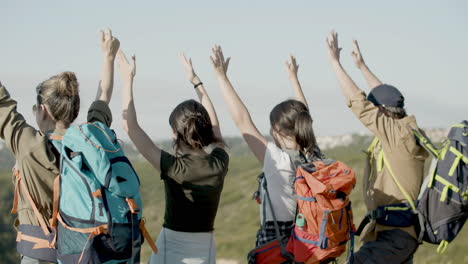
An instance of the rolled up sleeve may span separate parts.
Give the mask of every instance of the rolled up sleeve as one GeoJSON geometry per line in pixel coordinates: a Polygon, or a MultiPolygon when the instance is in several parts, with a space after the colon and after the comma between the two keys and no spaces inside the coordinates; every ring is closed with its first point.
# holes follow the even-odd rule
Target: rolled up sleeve
{"type": "Polygon", "coordinates": [[[109,127],[111,126],[112,122],[112,114],[109,107],[107,103],[103,101],[97,100],[92,103],[88,111],[87,117],[87,121],[90,122],[100,122],[104,124],[109,127]]]}
{"type": "Polygon", "coordinates": [[[383,140],[389,141],[392,136],[394,124],[395,121],[381,112],[378,107],[368,100],[365,93],[361,91],[350,97],[347,103],[349,108],[351,109],[354,114],[366,128],[367,128],[376,136],[383,140]]]}
{"type": "Polygon", "coordinates": [[[6,145],[13,153],[16,159],[20,159],[24,153],[29,153],[37,144],[36,136],[43,137],[35,128],[29,125],[21,114],[17,112],[17,102],[11,98],[8,92],[4,86],[0,86],[0,138],[4,140],[6,145]]]}

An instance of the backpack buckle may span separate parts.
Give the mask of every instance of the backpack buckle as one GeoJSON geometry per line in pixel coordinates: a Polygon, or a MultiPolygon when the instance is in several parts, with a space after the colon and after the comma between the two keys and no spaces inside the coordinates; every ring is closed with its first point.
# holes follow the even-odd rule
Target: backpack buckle
{"type": "Polygon", "coordinates": [[[373,210],[367,213],[367,218],[368,216],[371,220],[375,220],[383,216],[383,214],[382,210],[378,209],[374,209],[376,210],[373,210]]]}

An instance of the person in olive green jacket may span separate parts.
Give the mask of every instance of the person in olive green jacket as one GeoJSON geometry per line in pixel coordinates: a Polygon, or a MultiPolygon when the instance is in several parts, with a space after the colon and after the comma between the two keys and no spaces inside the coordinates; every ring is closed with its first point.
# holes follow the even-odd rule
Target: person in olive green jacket
{"type": "Polygon", "coordinates": [[[367,98],[364,92],[359,89],[340,64],[340,51],[337,34],[332,31],[330,40],[326,39],[331,62],[349,106],[357,118],[371,131],[375,138],[368,150],[368,165],[363,178],[363,186],[365,202],[368,212],[358,231],[364,244],[354,256],[354,263],[412,263],[414,254],[418,247],[418,243],[414,225],[415,221],[411,203],[417,199],[424,174],[424,164],[428,154],[416,141],[412,129],[419,129],[415,117],[407,115],[404,106],[404,97],[397,88],[383,83],[372,73],[364,62],[357,41],[354,41],[354,49],[352,53],[355,64],[362,72],[369,85],[372,89],[367,98]],[[402,221],[403,217],[392,215],[388,207],[394,210],[398,209],[408,217],[407,221],[402,221]]]}
{"type": "MultiPolygon", "coordinates": [[[[39,130],[28,124],[21,114],[17,112],[17,102],[11,98],[5,87],[0,82],[0,136],[14,155],[16,160],[14,171],[15,197],[12,212],[18,215],[15,224],[18,232],[17,239],[17,249],[21,256],[21,263],[37,263],[56,262],[56,251],[53,247],[52,241],[54,237],[53,231],[49,224],[52,212],[53,184],[55,177],[60,173],[58,164],[59,154],[49,139],[52,134],[62,136],[78,115],[80,107],[79,86],[75,73],[66,71],[52,77],[36,86],[36,102],[33,106],[33,110],[39,130]]],[[[100,44],[102,49],[104,62],[96,100],[90,107],[88,111],[87,122],[99,121],[110,127],[112,118],[108,104],[111,98],[113,87],[114,60],[120,45],[119,40],[112,36],[111,31],[107,28],[106,32],[100,31],[100,44]]]]}

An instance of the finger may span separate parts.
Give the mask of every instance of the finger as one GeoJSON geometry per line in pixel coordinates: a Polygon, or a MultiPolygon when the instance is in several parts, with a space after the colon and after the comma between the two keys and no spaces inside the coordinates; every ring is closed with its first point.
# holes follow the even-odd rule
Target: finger
{"type": "Polygon", "coordinates": [[[192,65],[192,61],[190,57],[188,62],[191,67],[192,65]]]}
{"type": "Polygon", "coordinates": [[[224,58],[224,54],[223,54],[221,46],[218,46],[218,53],[219,51],[221,61],[225,62],[224,58]]]}
{"type": "Polygon", "coordinates": [[[225,69],[226,72],[227,70],[228,69],[231,58],[232,57],[228,57],[226,60],[225,69]]]}
{"type": "Polygon", "coordinates": [[[135,66],[136,66],[136,57],[134,53],[132,56],[132,65],[135,66]]]}
{"type": "Polygon", "coordinates": [[[99,30],[100,40],[102,42],[104,42],[105,38],[105,33],[101,30],[99,30]]]}
{"type": "Polygon", "coordinates": [[[179,52],[179,58],[180,60],[183,64],[186,63],[185,54],[183,52],[179,52]]]}
{"type": "Polygon", "coordinates": [[[110,28],[106,28],[105,33],[106,40],[107,40],[111,39],[112,35],[111,29],[110,28]]]}
{"type": "Polygon", "coordinates": [[[211,56],[209,56],[211,62],[214,67],[216,67],[216,64],[214,58],[211,56]]]}
{"type": "Polygon", "coordinates": [[[360,53],[360,50],[359,45],[357,41],[358,40],[353,40],[353,44],[355,51],[360,53]]]}
{"type": "Polygon", "coordinates": [[[128,64],[128,61],[124,52],[120,49],[119,50],[119,54],[121,57],[122,61],[128,64]]]}

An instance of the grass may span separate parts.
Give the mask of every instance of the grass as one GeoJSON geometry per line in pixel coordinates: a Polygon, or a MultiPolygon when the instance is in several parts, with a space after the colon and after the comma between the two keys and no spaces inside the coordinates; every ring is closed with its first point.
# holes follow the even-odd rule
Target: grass
{"type": "MultiPolygon", "coordinates": [[[[252,194],[257,188],[257,176],[261,170],[259,164],[252,155],[242,155],[238,154],[231,157],[229,171],[226,178],[218,212],[215,223],[215,236],[218,258],[237,260],[241,263],[245,263],[247,253],[254,247],[256,232],[259,226],[259,207],[255,201],[251,200],[252,194]]],[[[146,162],[134,162],[135,167],[141,179],[141,189],[144,200],[144,215],[146,219],[147,227],[155,240],[161,228],[164,216],[164,188],[158,172],[146,162]]],[[[18,263],[18,256],[14,247],[15,233],[12,227],[13,219],[9,214],[12,199],[13,188],[11,182],[11,177],[9,173],[2,173],[0,177],[0,203],[1,207],[0,220],[0,254],[2,263],[18,263]]],[[[364,155],[359,151],[365,147],[369,140],[365,138],[359,138],[352,146],[335,148],[326,152],[327,156],[343,161],[355,170],[358,178],[358,182],[351,196],[355,224],[358,225],[366,211],[362,194],[362,176],[364,160],[364,155]]],[[[423,244],[418,250],[415,256],[414,263],[440,263],[455,264],[468,263],[468,228],[465,228],[449,246],[445,254],[441,255],[436,253],[437,245],[423,244]]],[[[148,245],[144,243],[142,257],[144,263],[149,258],[150,250],[148,245]]],[[[356,250],[361,243],[357,241],[356,250]]]]}

